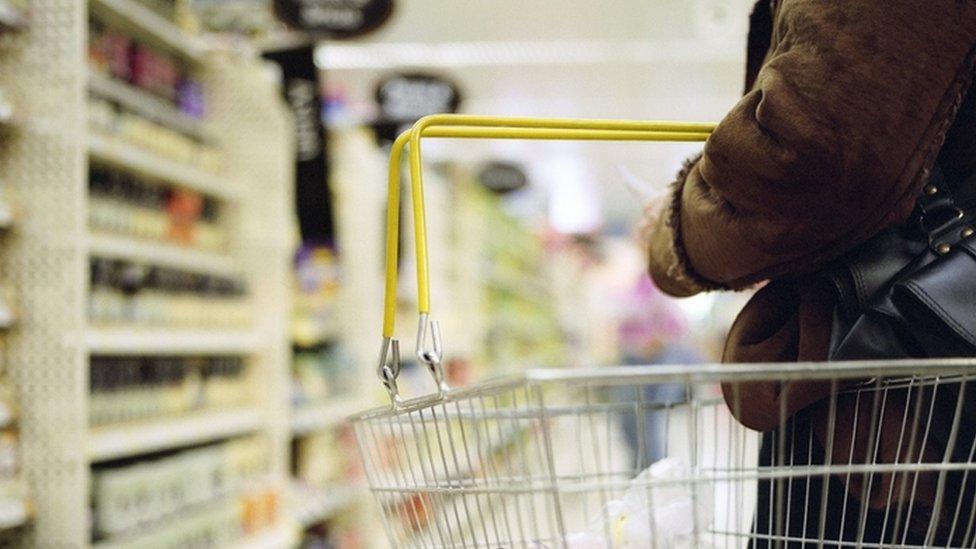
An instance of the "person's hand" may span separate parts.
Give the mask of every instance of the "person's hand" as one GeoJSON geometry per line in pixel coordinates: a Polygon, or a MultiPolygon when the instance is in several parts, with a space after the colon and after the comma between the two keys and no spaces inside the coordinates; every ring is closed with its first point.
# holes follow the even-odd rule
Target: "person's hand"
{"type": "Polygon", "coordinates": [[[651,199],[644,207],[642,216],[637,225],[634,235],[635,241],[642,250],[646,250],[649,248],[651,239],[661,217],[666,210],[669,200],[669,195],[664,195],[651,199]]]}

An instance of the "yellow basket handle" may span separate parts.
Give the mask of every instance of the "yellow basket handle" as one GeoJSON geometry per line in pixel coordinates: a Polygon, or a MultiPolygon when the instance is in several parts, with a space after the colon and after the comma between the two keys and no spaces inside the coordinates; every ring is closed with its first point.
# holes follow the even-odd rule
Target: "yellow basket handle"
{"type": "Polygon", "coordinates": [[[436,322],[429,322],[430,305],[427,242],[421,147],[421,138],[436,138],[621,141],[704,142],[714,129],[715,124],[686,122],[479,116],[442,114],[424,117],[396,139],[391,150],[389,168],[386,249],[386,269],[383,338],[378,373],[390,393],[394,406],[400,403],[396,387],[396,378],[399,373],[399,344],[393,337],[395,329],[400,201],[400,177],[403,151],[409,144],[409,164],[414,222],[418,296],[419,323],[417,337],[417,358],[431,369],[441,395],[447,390],[440,364],[442,353],[439,330],[436,322]],[[432,337],[432,347],[425,347],[429,323],[432,337]]]}

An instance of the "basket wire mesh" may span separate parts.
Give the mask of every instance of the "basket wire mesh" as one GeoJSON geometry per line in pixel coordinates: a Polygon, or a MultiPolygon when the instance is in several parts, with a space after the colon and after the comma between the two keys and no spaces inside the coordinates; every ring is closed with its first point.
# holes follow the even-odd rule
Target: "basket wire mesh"
{"type": "Polygon", "coordinates": [[[786,388],[798,376],[795,365],[741,368],[733,366],[633,367],[575,371],[529,371],[521,376],[366,413],[354,420],[370,487],[383,514],[388,536],[395,547],[971,547],[976,543],[976,475],[971,473],[976,442],[976,406],[969,383],[976,372],[976,362],[902,363],[891,376],[892,364],[822,365],[799,369],[835,390],[823,401],[789,416],[786,399],[780,400],[781,423],[764,434],[749,430],[735,419],[733,411],[749,404],[732,396],[728,404],[723,395],[745,394],[750,384],[769,383],[786,388]],[[677,388],[666,398],[655,398],[663,387],[677,388]]]}

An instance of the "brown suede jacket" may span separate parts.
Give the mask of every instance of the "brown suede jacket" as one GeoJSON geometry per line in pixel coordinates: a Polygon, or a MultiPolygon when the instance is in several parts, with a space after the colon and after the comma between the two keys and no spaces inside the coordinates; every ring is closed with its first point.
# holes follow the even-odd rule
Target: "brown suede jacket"
{"type": "MultiPolygon", "coordinates": [[[[812,273],[882,230],[906,219],[939,153],[958,156],[958,165],[972,167],[976,154],[976,140],[970,131],[954,130],[953,125],[971,83],[976,59],[976,0],[762,0],[753,15],[746,92],[705,144],[703,155],[688,166],[675,183],[669,212],[661,216],[650,245],[650,273],[661,289],[675,296],[687,296],[709,289],[740,289],[771,279],[742,312],[730,332],[724,359],[729,362],[818,361],[826,359],[833,304],[832,292],[804,275],[812,273]]],[[[753,383],[744,393],[740,422],[764,431],[777,425],[782,385],[753,383]]],[[[828,392],[822,383],[789,389],[789,413],[822,399],[828,392]]]]}

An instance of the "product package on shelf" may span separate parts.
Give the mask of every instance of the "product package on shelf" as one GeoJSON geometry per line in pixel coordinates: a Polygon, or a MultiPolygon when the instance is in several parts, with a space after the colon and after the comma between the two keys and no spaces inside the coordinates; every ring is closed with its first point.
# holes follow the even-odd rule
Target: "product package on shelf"
{"type": "Polygon", "coordinates": [[[184,62],[172,55],[137,41],[122,32],[105,25],[99,21],[91,20],[89,24],[89,43],[88,56],[89,68],[93,72],[156,97],[170,104],[182,114],[194,118],[202,118],[204,114],[203,92],[201,85],[184,62]]]}
{"type": "Polygon", "coordinates": [[[120,142],[132,145],[172,160],[212,172],[219,171],[221,164],[220,154],[205,128],[205,89],[184,61],[173,55],[133,39],[128,35],[97,20],[90,20],[88,59],[90,72],[89,123],[93,130],[120,142]]]}
{"type": "Polygon", "coordinates": [[[239,279],[222,276],[204,274],[128,261],[92,257],[90,264],[91,290],[89,298],[89,319],[96,325],[123,325],[177,327],[186,326],[220,328],[244,328],[250,323],[251,309],[247,300],[244,282],[239,279]]]}
{"type": "Polygon", "coordinates": [[[481,340],[477,346],[480,350],[475,356],[480,376],[503,373],[529,367],[544,367],[562,363],[566,355],[565,338],[557,310],[551,281],[546,270],[547,254],[543,233],[506,212],[505,199],[490,192],[477,182],[461,175],[458,196],[458,208],[463,211],[458,220],[458,231],[471,258],[470,263],[459,267],[466,272],[469,304],[480,327],[481,340]]]}
{"type": "Polygon", "coordinates": [[[0,385],[8,377],[22,406],[19,419],[0,428],[0,530],[13,524],[6,500],[18,478],[27,479],[36,519],[0,536],[0,547],[242,547],[253,533],[259,547],[285,547],[291,531],[278,499],[288,480],[290,352],[286,317],[292,296],[288,294],[294,149],[292,115],[258,54],[210,50],[200,39],[180,31],[182,0],[0,0],[0,71],[4,98],[16,108],[11,123],[0,122],[0,188],[13,200],[9,212],[0,206],[0,294],[23,315],[10,331],[0,305],[0,385]],[[28,5],[32,24],[16,32],[6,32],[6,7],[28,5]],[[243,479],[242,490],[223,493],[233,478],[243,479]],[[253,438],[260,444],[233,450],[237,442],[253,438]]]}
{"type": "Polygon", "coordinates": [[[92,498],[94,522],[93,538],[108,546],[141,547],[166,545],[169,540],[213,539],[209,546],[221,547],[229,545],[246,534],[256,532],[275,524],[278,519],[278,494],[266,481],[269,464],[268,446],[263,439],[255,436],[139,459],[99,465],[93,471],[92,498]]]}
{"type": "Polygon", "coordinates": [[[348,355],[343,352],[340,343],[330,345],[321,345],[310,348],[296,347],[293,352],[292,379],[292,402],[295,407],[311,406],[345,398],[356,390],[356,371],[348,355]]]}
{"type": "Polygon", "coordinates": [[[101,426],[142,420],[163,419],[193,412],[229,410],[246,406],[255,401],[247,375],[243,357],[123,356],[95,356],[91,357],[89,421],[92,426],[101,426]]]}
{"type": "Polygon", "coordinates": [[[90,169],[89,182],[89,227],[97,233],[104,233],[184,246],[205,251],[220,252],[225,250],[228,236],[226,224],[221,215],[222,206],[219,200],[200,192],[182,187],[153,181],[121,171],[95,165],[90,169]]]}
{"type": "Polygon", "coordinates": [[[334,342],[339,324],[338,296],[341,285],[340,267],[336,256],[332,249],[321,245],[305,244],[296,252],[294,264],[294,299],[292,329],[294,343],[298,346],[308,348],[323,344],[334,342]]]}

